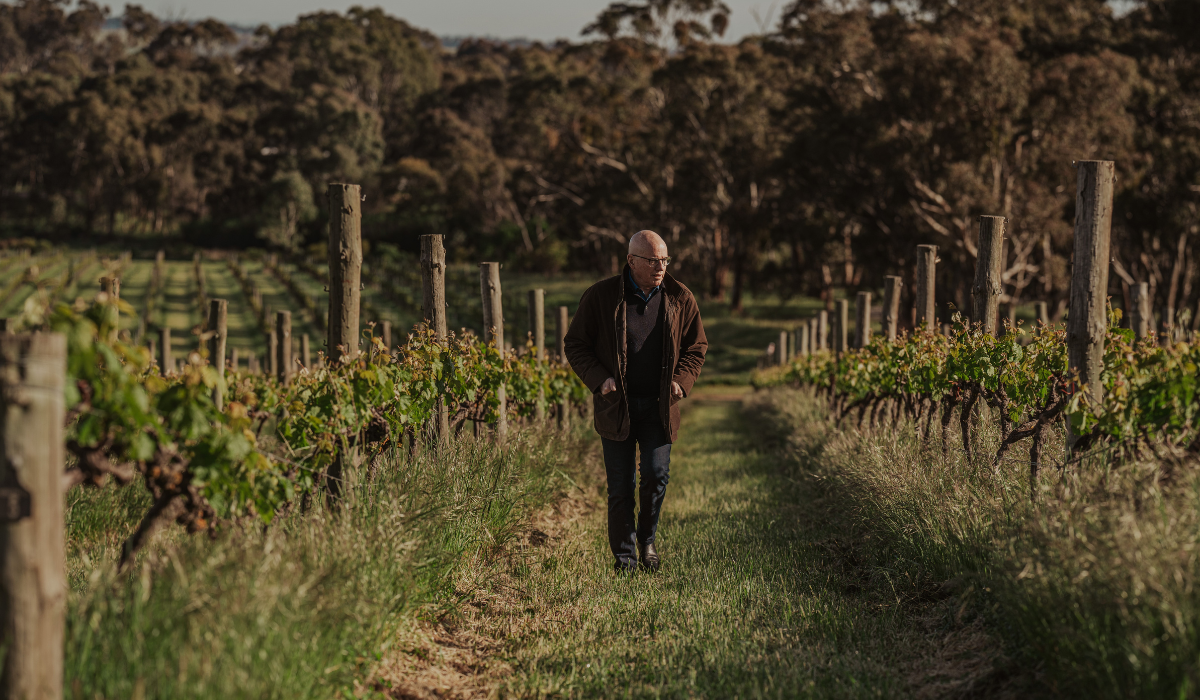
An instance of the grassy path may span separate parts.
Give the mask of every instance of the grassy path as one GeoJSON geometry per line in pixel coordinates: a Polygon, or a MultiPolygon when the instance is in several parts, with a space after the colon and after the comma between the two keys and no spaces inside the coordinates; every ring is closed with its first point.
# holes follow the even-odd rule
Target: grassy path
{"type": "Polygon", "coordinates": [[[557,515],[534,523],[528,544],[516,547],[503,575],[497,576],[495,564],[480,566],[474,578],[459,582],[467,590],[464,626],[496,641],[496,651],[479,655],[485,677],[458,677],[477,690],[501,685],[505,695],[521,697],[871,697],[940,696],[927,687],[940,673],[930,661],[939,656],[948,630],[941,624],[946,612],[934,604],[901,604],[883,576],[872,576],[856,558],[844,525],[828,515],[814,491],[758,447],[737,400],[693,400],[685,408],[683,429],[673,451],[671,480],[657,538],[664,568],[656,575],[614,576],[606,538],[603,480],[580,489],[557,515]]]}

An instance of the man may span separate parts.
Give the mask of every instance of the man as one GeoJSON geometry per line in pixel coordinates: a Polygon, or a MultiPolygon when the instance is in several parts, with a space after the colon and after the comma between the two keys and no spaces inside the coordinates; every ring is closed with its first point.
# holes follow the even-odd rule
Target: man
{"type": "Polygon", "coordinates": [[[630,572],[640,564],[646,570],[657,571],[661,561],[653,542],[668,480],[671,445],[677,437],[680,420],[678,401],[689,394],[700,372],[708,346],[696,301],[691,292],[665,272],[670,260],[665,242],[655,233],[644,229],[630,238],[626,266],[620,275],[597,283],[585,291],[565,339],[566,356],[572,368],[593,393],[594,425],[602,440],[608,487],[608,534],[617,572],[630,572]],[[636,526],[634,515],[635,450],[640,447],[640,511],[636,526]]]}

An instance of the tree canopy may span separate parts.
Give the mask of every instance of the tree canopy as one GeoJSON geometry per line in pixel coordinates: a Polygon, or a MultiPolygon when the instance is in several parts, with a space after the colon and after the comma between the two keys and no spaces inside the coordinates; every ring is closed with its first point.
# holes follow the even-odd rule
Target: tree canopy
{"type": "Polygon", "coordinates": [[[601,6],[583,41],[524,45],[469,39],[448,53],[437,38],[375,8],[304,15],[291,25],[246,34],[215,21],[170,22],[134,5],[125,6],[119,31],[104,29],[108,10],[89,1],[23,0],[0,7],[0,227],[20,232],[184,237],[211,245],[296,248],[322,239],[325,183],[348,180],[364,185],[365,235],[415,250],[420,234],[446,234],[451,253],[464,261],[494,256],[529,269],[607,269],[632,232],[649,227],[665,235],[683,277],[700,292],[738,304],[745,289],[832,296],[834,288],[869,289],[891,273],[911,279],[916,244],[940,245],[939,301],[967,307],[978,215],[1009,217],[1004,279],[1007,298],[1066,304],[1074,209],[1074,159],[1113,159],[1118,165],[1113,290],[1119,298],[1133,282],[1148,281],[1160,307],[1193,309],[1200,291],[1190,240],[1198,236],[1200,184],[1200,11],[1192,0],[1142,0],[1118,17],[1105,0],[793,0],[770,30],[733,44],[721,42],[730,10],[719,0],[646,0],[601,6]]]}

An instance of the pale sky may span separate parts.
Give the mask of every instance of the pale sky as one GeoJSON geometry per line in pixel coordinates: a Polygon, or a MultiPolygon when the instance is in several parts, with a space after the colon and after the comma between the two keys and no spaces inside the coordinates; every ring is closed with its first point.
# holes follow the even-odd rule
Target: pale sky
{"type": "MultiPolygon", "coordinates": [[[[238,25],[281,24],[293,21],[298,15],[320,10],[343,11],[354,5],[381,7],[388,13],[440,36],[468,35],[504,38],[526,38],[548,42],[560,38],[579,41],[581,28],[591,21],[609,3],[604,0],[256,0],[140,0],[140,5],[164,18],[196,20],[211,17],[238,25]]],[[[760,31],[753,11],[774,28],[785,0],[725,0],[733,12],[726,40],[735,40],[746,34],[760,31]]],[[[114,15],[119,15],[124,6],[123,0],[109,0],[114,15]]]]}

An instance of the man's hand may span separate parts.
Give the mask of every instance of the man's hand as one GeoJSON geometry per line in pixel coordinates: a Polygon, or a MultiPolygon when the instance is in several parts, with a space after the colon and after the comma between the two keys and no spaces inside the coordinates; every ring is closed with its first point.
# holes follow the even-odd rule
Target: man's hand
{"type": "Polygon", "coordinates": [[[617,390],[616,382],[614,378],[610,377],[604,381],[600,389],[600,394],[605,395],[617,390]]]}
{"type": "Polygon", "coordinates": [[[679,399],[683,399],[684,393],[681,387],[678,383],[673,381],[671,387],[672,394],[674,398],[679,399]]]}

